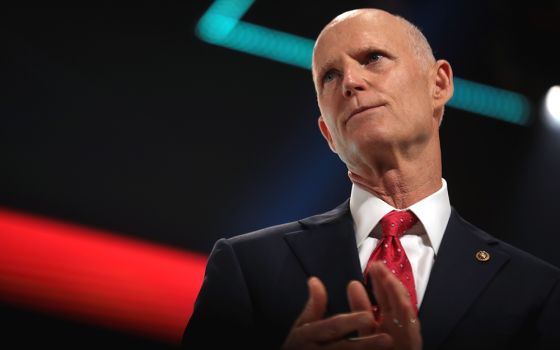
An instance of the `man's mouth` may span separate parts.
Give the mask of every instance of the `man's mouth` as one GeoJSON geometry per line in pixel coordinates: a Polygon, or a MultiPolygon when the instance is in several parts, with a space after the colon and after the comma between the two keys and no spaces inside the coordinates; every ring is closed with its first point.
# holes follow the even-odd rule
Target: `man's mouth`
{"type": "Polygon", "coordinates": [[[362,106],[352,110],[348,117],[346,118],[346,122],[347,122],[354,116],[358,114],[367,110],[368,110],[380,107],[383,105],[381,104],[377,104],[379,105],[362,106]]]}

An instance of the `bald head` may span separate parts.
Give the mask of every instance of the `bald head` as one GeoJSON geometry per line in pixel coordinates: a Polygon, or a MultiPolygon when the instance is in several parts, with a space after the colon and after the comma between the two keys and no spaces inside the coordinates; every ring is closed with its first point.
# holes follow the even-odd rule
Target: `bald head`
{"type": "Polygon", "coordinates": [[[325,34],[334,29],[340,23],[360,17],[368,21],[376,21],[392,23],[406,34],[407,42],[409,46],[415,54],[422,68],[428,68],[436,61],[431,48],[426,38],[417,26],[402,17],[394,15],[388,12],[377,9],[370,8],[366,9],[358,9],[345,12],[336,17],[323,28],[316,41],[313,53],[315,57],[317,45],[325,34]]]}

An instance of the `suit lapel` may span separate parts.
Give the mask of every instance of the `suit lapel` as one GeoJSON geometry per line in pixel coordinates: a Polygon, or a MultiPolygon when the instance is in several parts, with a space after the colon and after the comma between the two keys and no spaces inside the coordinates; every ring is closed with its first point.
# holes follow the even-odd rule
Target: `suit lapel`
{"type": "Polygon", "coordinates": [[[453,210],[432,270],[425,295],[419,312],[425,349],[435,349],[440,347],[452,330],[493,277],[505,263],[509,260],[509,256],[498,249],[499,242],[483,232],[470,225],[461,219],[457,213],[453,210]],[[476,254],[480,251],[485,251],[489,253],[490,260],[484,262],[477,259],[476,254]]]}
{"type": "Polygon", "coordinates": [[[328,294],[328,311],[330,315],[349,311],[346,295],[346,285],[353,279],[360,280],[362,277],[352,220],[347,202],[335,209],[324,214],[300,221],[304,229],[287,235],[286,240],[308,276],[316,276],[324,283],[328,294]]]}

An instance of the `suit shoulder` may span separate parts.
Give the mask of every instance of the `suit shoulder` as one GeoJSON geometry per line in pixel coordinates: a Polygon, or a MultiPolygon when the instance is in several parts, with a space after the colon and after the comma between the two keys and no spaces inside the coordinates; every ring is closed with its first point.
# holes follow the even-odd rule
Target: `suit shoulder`
{"type": "Polygon", "coordinates": [[[302,227],[299,221],[294,221],[285,223],[264,228],[250,232],[238,235],[227,239],[233,245],[237,244],[241,244],[245,242],[252,241],[279,238],[291,232],[300,231],[302,227]]]}
{"type": "Polygon", "coordinates": [[[234,245],[257,241],[266,241],[270,240],[281,239],[288,234],[300,231],[312,227],[327,224],[345,217],[349,212],[348,200],[347,200],[337,207],[329,211],[311,216],[298,220],[268,227],[235,236],[227,239],[228,243],[234,245]]]}
{"type": "Polygon", "coordinates": [[[499,239],[462,218],[458,214],[457,216],[461,222],[468,227],[468,229],[488,243],[494,246],[511,257],[511,259],[525,265],[530,268],[534,268],[547,274],[560,278],[560,269],[557,267],[528,252],[500,239],[499,239]]]}
{"type": "Polygon", "coordinates": [[[524,263],[531,264],[536,268],[544,272],[545,271],[550,274],[560,279],[560,269],[548,262],[528,252],[521,249],[501,240],[496,239],[499,243],[502,250],[508,253],[514,258],[518,259],[524,263]]]}

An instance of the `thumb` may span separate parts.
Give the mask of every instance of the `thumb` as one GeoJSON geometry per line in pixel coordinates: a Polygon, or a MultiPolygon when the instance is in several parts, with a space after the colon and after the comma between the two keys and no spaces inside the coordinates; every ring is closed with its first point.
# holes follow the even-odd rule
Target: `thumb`
{"type": "Polygon", "coordinates": [[[308,285],[309,297],[305,306],[302,312],[296,321],[295,324],[296,327],[303,325],[307,323],[313,322],[321,319],[326,311],[327,295],[326,289],[320,279],[316,277],[312,277],[308,279],[308,285]]]}

